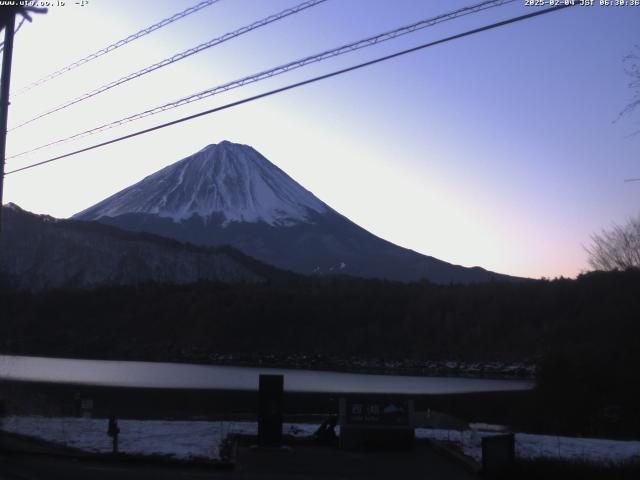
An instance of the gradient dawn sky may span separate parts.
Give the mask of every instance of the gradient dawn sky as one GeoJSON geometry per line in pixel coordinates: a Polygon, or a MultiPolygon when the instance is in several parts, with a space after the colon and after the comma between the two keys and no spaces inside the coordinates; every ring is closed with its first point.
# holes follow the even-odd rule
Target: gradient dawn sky
{"type": "MultiPolygon", "coordinates": [[[[624,183],[625,178],[640,177],[640,135],[630,136],[640,128],[640,111],[615,121],[632,96],[622,60],[640,43],[640,7],[593,7],[568,9],[437,46],[367,68],[31,170],[6,176],[4,203],[13,202],[30,211],[66,218],[148,175],[208,145],[225,139],[253,146],[326,203],[369,231],[394,243],[459,265],[479,265],[498,272],[533,277],[575,276],[588,268],[584,248],[593,232],[624,221],[639,211],[640,183],[624,183]]],[[[324,3],[213,48],[8,134],[8,155],[302,57],[471,4],[470,0],[329,0],[324,3]]],[[[223,0],[27,93],[11,99],[10,128],[51,107],[171,55],[301,2],[286,0],[223,0]]],[[[192,0],[88,0],[83,7],[71,0],[22,26],[15,40],[12,90],[196,3],[192,0]]],[[[8,170],[103,140],[333,70],[533,10],[519,1],[449,22],[220,95],[97,135],[8,161],[8,170]]]]}

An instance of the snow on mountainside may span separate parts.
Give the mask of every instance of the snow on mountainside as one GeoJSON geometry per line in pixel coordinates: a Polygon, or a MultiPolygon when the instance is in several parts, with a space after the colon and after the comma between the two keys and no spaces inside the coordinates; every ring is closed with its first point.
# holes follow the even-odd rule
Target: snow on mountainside
{"type": "Polygon", "coordinates": [[[195,215],[205,218],[215,214],[223,214],[226,226],[227,222],[256,222],[261,221],[273,226],[285,226],[301,222],[307,222],[311,213],[323,213],[331,209],[250,146],[223,141],[206,147],[198,152],[147,177],[90,208],[79,213],[74,217],[90,220],[133,213],[152,214],[178,221],[185,220],[195,215]]]}

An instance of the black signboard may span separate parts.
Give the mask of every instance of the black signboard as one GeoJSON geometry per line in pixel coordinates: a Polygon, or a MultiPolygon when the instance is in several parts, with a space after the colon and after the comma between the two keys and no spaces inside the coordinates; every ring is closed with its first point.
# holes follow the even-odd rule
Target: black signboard
{"type": "Polygon", "coordinates": [[[344,420],[346,425],[362,425],[385,426],[410,426],[411,418],[410,400],[354,399],[350,398],[346,400],[345,418],[344,420]]]}
{"type": "Polygon", "coordinates": [[[415,435],[414,430],[413,401],[405,398],[376,396],[340,398],[340,446],[344,449],[399,450],[409,450],[413,447],[415,435]]]}

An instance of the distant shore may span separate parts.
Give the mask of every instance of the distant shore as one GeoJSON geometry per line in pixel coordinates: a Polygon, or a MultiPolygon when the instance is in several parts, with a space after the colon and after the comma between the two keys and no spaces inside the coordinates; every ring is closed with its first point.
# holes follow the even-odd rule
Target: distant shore
{"type": "Polygon", "coordinates": [[[19,355],[77,359],[134,361],[162,362],[225,366],[275,368],[322,371],[330,371],[346,373],[416,376],[460,377],[495,379],[523,379],[532,380],[536,378],[536,365],[525,362],[508,362],[498,361],[482,362],[455,360],[427,360],[349,357],[314,354],[271,354],[267,355],[240,353],[212,353],[195,349],[188,349],[177,355],[147,351],[139,355],[108,355],[92,356],[56,353],[12,351],[0,351],[0,355],[19,355]]]}

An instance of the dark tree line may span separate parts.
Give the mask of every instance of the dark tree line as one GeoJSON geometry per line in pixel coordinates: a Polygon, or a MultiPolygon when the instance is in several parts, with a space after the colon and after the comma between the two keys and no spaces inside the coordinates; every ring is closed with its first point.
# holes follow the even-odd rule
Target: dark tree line
{"type": "Polygon", "coordinates": [[[152,285],[84,290],[60,290],[31,294],[3,290],[0,294],[0,349],[5,353],[162,360],[193,360],[193,351],[261,356],[295,354],[394,359],[489,361],[494,360],[536,362],[539,366],[539,390],[549,404],[546,411],[569,430],[580,428],[593,434],[614,427],[626,432],[633,426],[640,433],[640,270],[588,273],[575,280],[540,281],[463,285],[405,284],[371,280],[341,279],[314,280],[304,279],[261,285],[198,284],[182,286],[152,285]]]}
{"type": "Polygon", "coordinates": [[[640,272],[630,270],[624,272],[590,273],[573,280],[536,281],[517,283],[489,283],[447,286],[424,283],[406,284],[371,280],[335,279],[320,281],[303,279],[275,284],[253,285],[200,284],[181,286],[147,284],[134,287],[110,287],[91,290],[56,290],[33,294],[3,290],[0,294],[1,309],[0,344],[4,351],[110,357],[122,355],[144,357],[163,354],[157,347],[179,350],[190,347],[200,347],[221,353],[253,352],[274,353],[326,353],[357,356],[382,355],[392,358],[535,361],[552,352],[611,350],[617,356],[634,353],[625,350],[633,333],[640,333],[640,272]]]}

